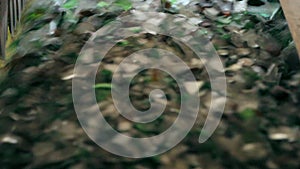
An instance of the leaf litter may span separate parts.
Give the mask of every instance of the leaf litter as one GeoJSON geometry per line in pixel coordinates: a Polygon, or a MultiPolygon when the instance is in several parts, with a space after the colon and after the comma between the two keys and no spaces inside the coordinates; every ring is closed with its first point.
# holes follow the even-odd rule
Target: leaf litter
{"type": "MultiPolygon", "coordinates": [[[[298,169],[300,150],[299,137],[300,65],[297,53],[278,2],[263,0],[236,1],[230,0],[187,0],[169,1],[149,0],[145,1],[133,0],[107,0],[103,1],[91,0],[85,3],[79,0],[51,1],[42,0],[33,2],[25,11],[20,34],[16,36],[10,48],[12,54],[11,58],[1,70],[0,105],[0,146],[1,168],[108,168],[170,168],[174,169],[197,168],[241,168],[250,169],[255,168],[278,169],[283,168],[298,169]],[[174,39],[155,34],[157,28],[145,25],[151,34],[141,34],[142,29],[133,25],[129,25],[131,32],[137,35],[121,42],[110,51],[99,68],[94,88],[99,104],[90,109],[100,108],[108,122],[117,130],[130,136],[141,137],[153,136],[164,131],[175,121],[180,105],[177,85],[173,78],[163,72],[152,70],[144,71],[132,81],[130,95],[136,109],[145,110],[149,109],[148,96],[153,89],[160,88],[166,92],[168,100],[167,107],[162,117],[149,124],[134,124],[118,114],[110,95],[112,74],[124,57],[138,50],[148,48],[159,47],[180,56],[189,65],[197,80],[201,102],[201,107],[196,124],[184,141],[167,153],[146,159],[131,160],[126,158],[116,157],[102,150],[89,139],[79,125],[73,106],[71,94],[71,79],[75,77],[72,71],[80,50],[92,33],[120,15],[125,15],[129,12],[150,11],[148,10],[172,13],[177,19],[173,21],[164,21],[168,27],[168,22],[180,22],[186,20],[190,24],[197,27],[213,44],[220,56],[225,69],[228,87],[227,103],[222,121],[211,139],[203,144],[198,144],[197,139],[211,103],[210,84],[202,62],[184,45],[174,39]]],[[[124,70],[129,72],[139,66],[138,62],[128,63],[124,70]]],[[[154,24],[154,19],[139,15],[154,24]]],[[[180,67],[173,67],[178,72],[182,71],[180,67]]],[[[193,27],[182,25],[191,31],[193,27]]],[[[110,138],[114,141],[123,142],[115,138],[110,138]]],[[[149,62],[144,58],[140,62],[149,62]]],[[[91,119],[89,123],[98,123],[91,119]]],[[[187,82],[184,87],[192,85],[187,82]]],[[[193,93],[198,91],[188,91],[193,93]]],[[[133,147],[128,147],[135,151],[133,147]]]]}

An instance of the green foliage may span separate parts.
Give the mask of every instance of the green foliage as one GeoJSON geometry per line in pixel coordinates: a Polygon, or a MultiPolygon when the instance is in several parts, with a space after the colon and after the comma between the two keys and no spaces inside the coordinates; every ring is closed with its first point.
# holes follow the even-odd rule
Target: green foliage
{"type": "Polygon", "coordinates": [[[31,12],[25,13],[25,17],[23,18],[25,18],[25,22],[35,21],[41,18],[45,15],[47,10],[44,8],[39,8],[35,9],[35,10],[31,12]]]}
{"type": "Polygon", "coordinates": [[[99,75],[99,81],[96,82],[103,83],[110,83],[111,82],[113,73],[110,71],[105,69],[101,71],[99,75]]]}
{"type": "Polygon", "coordinates": [[[242,119],[246,120],[253,119],[251,118],[255,117],[256,113],[255,115],[255,111],[249,108],[246,109],[239,113],[239,115],[242,119]]]}
{"type": "Polygon", "coordinates": [[[130,0],[117,0],[116,2],[115,0],[115,5],[119,6],[120,7],[124,10],[126,11],[131,9],[132,8],[132,4],[130,0]]]}
{"type": "Polygon", "coordinates": [[[110,84],[112,77],[112,72],[108,70],[102,70],[99,74],[99,79],[97,81],[98,83],[93,86],[95,88],[96,98],[98,101],[102,101],[106,99],[110,96],[112,87],[113,87],[111,83],[110,84]]]}
{"type": "Polygon", "coordinates": [[[256,81],[260,79],[260,78],[259,74],[254,71],[251,69],[243,69],[243,78],[245,79],[246,83],[246,88],[252,88],[255,84],[256,81]]]}
{"type": "Polygon", "coordinates": [[[135,33],[140,33],[142,30],[142,28],[140,27],[135,27],[129,30],[132,32],[135,33]]]}
{"type": "Polygon", "coordinates": [[[68,9],[72,9],[76,8],[78,4],[78,0],[68,0],[63,6],[63,8],[68,9]]]}
{"type": "Polygon", "coordinates": [[[217,22],[221,23],[219,24],[223,24],[227,25],[231,23],[232,22],[232,18],[230,17],[220,16],[222,17],[218,17],[217,22]]]}
{"type": "Polygon", "coordinates": [[[206,90],[211,90],[211,83],[208,81],[204,83],[201,89],[203,90],[208,89],[206,90]]]}
{"type": "Polygon", "coordinates": [[[74,15],[74,14],[71,10],[67,10],[65,16],[64,14],[64,19],[69,22],[75,24],[73,23],[77,23],[77,19],[74,15]]]}
{"type": "Polygon", "coordinates": [[[93,86],[95,87],[93,88],[98,89],[111,89],[112,88],[112,84],[108,83],[99,83],[93,86]]]}
{"type": "Polygon", "coordinates": [[[171,4],[175,4],[177,1],[178,0],[170,0],[171,4]]]}
{"type": "Polygon", "coordinates": [[[104,8],[109,6],[110,5],[106,2],[102,1],[98,3],[97,6],[97,7],[101,8],[105,7],[104,8]]]}
{"type": "Polygon", "coordinates": [[[231,39],[231,35],[227,33],[224,34],[220,37],[225,40],[230,40],[231,39]]]}
{"type": "Polygon", "coordinates": [[[62,7],[66,10],[66,14],[64,15],[64,19],[70,23],[74,24],[75,23],[77,22],[77,19],[74,14],[73,10],[76,8],[77,8],[78,4],[78,0],[68,0],[62,7]]]}
{"type": "Polygon", "coordinates": [[[35,20],[40,18],[45,14],[43,13],[31,13],[30,16],[29,14],[27,18],[26,16],[27,21],[35,20]]]}
{"type": "Polygon", "coordinates": [[[117,45],[120,46],[124,47],[128,45],[129,43],[129,41],[125,40],[118,42],[117,45]]]}
{"type": "MultiPolygon", "coordinates": [[[[99,88],[95,91],[96,95],[96,100],[99,101],[103,101],[107,99],[110,95],[111,94],[111,90],[103,88],[99,88]]],[[[106,87],[108,87],[107,85],[106,87]]]]}
{"type": "Polygon", "coordinates": [[[11,144],[3,144],[1,143],[0,155],[1,161],[1,168],[5,169],[12,168],[21,168],[21,166],[25,166],[33,159],[32,154],[28,153],[23,150],[22,150],[16,146],[15,146],[11,144]],[[17,159],[19,160],[14,160],[17,159]]]}
{"type": "Polygon", "coordinates": [[[250,21],[246,22],[246,24],[244,25],[244,29],[254,29],[256,25],[254,22],[250,21]]]}

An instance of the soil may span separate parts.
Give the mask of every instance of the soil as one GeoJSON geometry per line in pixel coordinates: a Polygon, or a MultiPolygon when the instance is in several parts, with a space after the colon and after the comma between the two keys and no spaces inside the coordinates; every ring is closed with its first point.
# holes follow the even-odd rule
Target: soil
{"type": "MultiPolygon", "coordinates": [[[[8,57],[0,71],[1,76],[0,93],[0,169],[22,168],[27,169],[68,169],[107,168],[120,169],[148,169],[152,168],[171,169],[286,169],[296,169],[300,168],[300,133],[299,129],[300,119],[300,65],[297,52],[285,19],[279,8],[272,18],[264,14],[244,11],[234,12],[234,8],[224,12],[219,1],[210,5],[211,1],[205,1],[205,5],[195,1],[189,1],[185,4],[162,5],[159,0],[139,1],[107,1],[89,0],[85,2],[70,0],[55,7],[59,1],[40,0],[31,2],[25,11],[17,34],[7,50],[8,57]],[[166,153],[148,158],[134,159],[116,156],[102,149],[89,138],[79,123],[74,107],[72,95],[72,80],[79,77],[74,72],[75,64],[83,47],[94,32],[106,26],[118,17],[149,10],[156,12],[168,13],[179,21],[178,28],[184,27],[189,36],[195,29],[211,43],[224,66],[227,86],[226,106],[220,124],[209,140],[202,144],[198,142],[200,131],[204,125],[211,102],[211,93],[212,89],[204,61],[199,59],[181,40],[157,34],[156,27],[145,33],[139,31],[150,27],[128,24],[127,28],[132,31],[133,36],[118,42],[103,59],[98,69],[95,84],[95,93],[98,104],[90,106],[90,111],[99,108],[108,123],[119,132],[134,137],[148,137],[157,135],[170,127],[178,116],[180,108],[180,97],[179,86],[171,76],[156,69],[144,70],[131,81],[130,88],[130,99],[136,109],[144,111],[149,109],[149,93],[155,89],[164,90],[168,101],[164,114],[156,120],[148,124],[135,123],[121,116],[116,109],[110,91],[114,88],[111,84],[113,73],[122,60],[131,54],[142,49],[160,48],[176,54],[189,66],[195,77],[199,88],[200,108],[195,125],[181,143],[166,153]]],[[[124,67],[125,72],[140,66],[138,62],[133,62],[124,67]]],[[[123,32],[114,32],[114,27],[103,32],[115,33],[115,37],[121,37],[123,32]]],[[[165,26],[173,25],[175,20],[162,20],[165,26]]],[[[142,16],[145,22],[155,23],[150,16],[142,16]]],[[[85,64],[95,63],[92,57],[86,57],[85,64]]],[[[174,71],[179,73],[184,70],[179,66],[173,66],[174,71]]],[[[106,138],[108,143],[114,141],[123,142],[117,138],[106,138]]],[[[82,94],[82,99],[88,103],[92,99],[82,94]]],[[[125,147],[135,153],[137,147],[125,147]]],[[[89,124],[97,123],[93,119],[87,118],[89,124]]],[[[219,96],[216,104],[223,101],[224,97],[219,96]]],[[[155,55],[156,59],[165,60],[161,55],[155,55]]],[[[97,51],[101,52],[104,47],[101,46],[97,51]]],[[[91,76],[90,71],[83,76],[91,76]]],[[[106,40],[94,38],[100,41],[106,40]]]]}

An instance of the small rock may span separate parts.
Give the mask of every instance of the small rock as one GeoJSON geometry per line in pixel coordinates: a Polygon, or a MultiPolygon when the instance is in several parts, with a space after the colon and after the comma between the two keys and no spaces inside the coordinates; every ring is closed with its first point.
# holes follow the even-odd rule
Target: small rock
{"type": "Polygon", "coordinates": [[[204,11],[204,15],[208,18],[214,20],[215,19],[218,14],[219,16],[220,11],[215,8],[206,8],[204,11]]]}
{"type": "Polygon", "coordinates": [[[192,95],[197,93],[198,91],[199,93],[199,89],[204,85],[204,82],[202,81],[198,81],[200,82],[186,82],[185,81],[184,86],[188,93],[192,95]]]}
{"type": "Polygon", "coordinates": [[[214,45],[220,48],[227,48],[229,46],[228,42],[221,37],[220,36],[214,35],[214,36],[211,41],[214,45]]]}
{"type": "Polygon", "coordinates": [[[8,88],[10,89],[6,89],[2,94],[1,97],[7,97],[16,96],[18,94],[18,90],[14,88],[8,88]]]}
{"type": "Polygon", "coordinates": [[[266,166],[271,169],[279,169],[279,166],[274,162],[270,160],[268,162],[267,160],[266,166]]]}
{"type": "Polygon", "coordinates": [[[192,17],[194,18],[189,18],[188,20],[188,24],[189,23],[193,25],[200,25],[203,21],[203,19],[196,17],[192,17]]]}
{"type": "Polygon", "coordinates": [[[274,128],[270,128],[268,132],[269,133],[268,135],[271,140],[287,140],[291,142],[298,140],[299,140],[299,130],[296,128],[292,128],[285,126],[280,126],[282,127],[274,128]]]}
{"type": "Polygon", "coordinates": [[[123,65],[119,65],[120,68],[119,69],[127,73],[137,73],[135,72],[139,70],[141,66],[137,64],[125,63],[121,64],[123,65]]]}
{"type": "Polygon", "coordinates": [[[254,63],[254,61],[252,59],[248,58],[242,58],[237,61],[240,62],[241,65],[248,67],[252,66],[254,63]]]}
{"type": "Polygon", "coordinates": [[[192,58],[189,66],[192,68],[197,68],[202,69],[203,68],[205,63],[202,62],[205,62],[204,59],[202,59],[192,58]]]}
{"type": "Polygon", "coordinates": [[[248,46],[251,48],[256,49],[260,48],[259,44],[257,44],[257,43],[252,41],[248,41],[248,46]]]}
{"type": "Polygon", "coordinates": [[[225,69],[227,71],[234,71],[235,72],[241,69],[242,69],[242,67],[241,63],[236,63],[238,64],[234,64],[230,66],[225,69]]]}
{"type": "Polygon", "coordinates": [[[5,135],[7,136],[4,136],[1,138],[1,142],[0,143],[17,144],[20,142],[20,138],[16,136],[12,135],[5,135]]]}
{"type": "Polygon", "coordinates": [[[232,1],[216,1],[223,14],[229,16],[232,10],[232,5],[233,7],[232,1]]]}
{"type": "Polygon", "coordinates": [[[217,51],[219,55],[225,57],[229,55],[229,51],[225,49],[221,49],[217,51]]]}
{"type": "Polygon", "coordinates": [[[209,21],[204,21],[199,25],[206,28],[213,26],[211,25],[213,24],[209,21]]]}
{"type": "Polygon", "coordinates": [[[245,156],[247,156],[249,160],[260,160],[266,158],[268,156],[268,152],[266,146],[264,144],[260,143],[250,143],[248,144],[247,144],[242,147],[242,151],[244,152],[245,156]]]}
{"type": "Polygon", "coordinates": [[[234,11],[233,9],[234,13],[238,13],[243,12],[247,10],[247,1],[249,0],[242,0],[240,1],[234,1],[234,6],[233,4],[234,11]]]}
{"type": "Polygon", "coordinates": [[[270,36],[265,35],[267,36],[262,36],[260,40],[259,39],[258,43],[261,47],[263,49],[269,53],[274,56],[278,56],[281,52],[282,47],[278,41],[270,36]]]}
{"type": "Polygon", "coordinates": [[[35,143],[34,148],[33,146],[32,151],[35,157],[39,156],[43,156],[55,150],[55,145],[53,143],[49,142],[42,142],[38,143],[35,143]]]}
{"type": "Polygon", "coordinates": [[[131,129],[132,127],[132,123],[131,123],[127,121],[123,121],[119,123],[118,127],[119,131],[127,131],[131,129]]]}
{"type": "Polygon", "coordinates": [[[213,7],[213,3],[210,1],[204,0],[200,0],[200,2],[196,4],[200,7],[203,8],[209,8],[213,7]]]}
{"type": "Polygon", "coordinates": [[[250,53],[251,55],[251,50],[248,48],[237,48],[236,51],[237,55],[241,57],[244,57],[249,55],[250,53]]]}
{"type": "Polygon", "coordinates": [[[96,30],[95,28],[92,24],[85,22],[81,23],[80,23],[74,31],[75,34],[79,35],[89,33],[97,31],[96,30]]]}

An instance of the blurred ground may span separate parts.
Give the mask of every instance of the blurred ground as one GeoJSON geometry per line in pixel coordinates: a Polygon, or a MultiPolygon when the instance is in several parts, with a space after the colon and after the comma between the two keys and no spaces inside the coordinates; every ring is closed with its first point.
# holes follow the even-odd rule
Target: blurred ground
{"type": "Polygon", "coordinates": [[[213,2],[204,0],[194,1],[178,1],[162,6],[160,1],[156,0],[141,1],[137,0],[129,1],[125,0],[107,1],[90,0],[86,1],[69,0],[65,2],[57,0],[41,0],[32,2],[31,6],[26,10],[16,37],[8,49],[8,61],[1,71],[0,98],[0,169],[25,168],[30,169],[49,168],[91,169],[95,168],[130,169],[160,168],[165,169],[256,169],[298,169],[300,165],[299,115],[300,83],[299,59],[284,17],[278,3],[266,1],[258,4],[242,4],[220,1],[213,2]],[[122,58],[139,49],[157,47],[168,50],[182,57],[190,67],[200,85],[201,108],[195,126],[182,143],[170,151],[162,155],[144,159],[132,159],[117,157],[101,149],[90,140],[79,125],[73,106],[71,89],[73,69],[80,50],[92,33],[119,16],[134,11],[155,11],[166,12],[183,19],[195,26],[213,43],[225,67],[228,87],[227,105],[221,123],[211,139],[202,145],[197,142],[202,127],[210,104],[210,86],[208,77],[201,61],[183,45],[172,39],[152,34],[140,34],[137,30],[135,38],[129,38],[121,42],[112,49],[100,68],[96,83],[96,93],[99,106],[107,120],[115,129],[128,135],[140,137],[155,135],[162,132],[172,124],[176,118],[179,106],[178,97],[178,88],[173,79],[161,72],[145,71],[132,82],[131,98],[134,105],[139,109],[146,110],[149,91],[157,87],[164,89],[169,98],[168,106],[163,116],[153,123],[145,125],[131,123],[117,114],[112,102],[109,90],[112,73],[122,58]]]}

